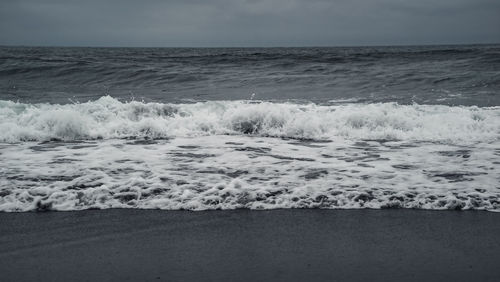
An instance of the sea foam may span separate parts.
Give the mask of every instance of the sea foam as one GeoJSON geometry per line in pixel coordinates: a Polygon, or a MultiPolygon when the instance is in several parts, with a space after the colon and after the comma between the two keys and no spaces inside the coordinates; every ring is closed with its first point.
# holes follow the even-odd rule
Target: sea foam
{"type": "Polygon", "coordinates": [[[71,210],[117,208],[139,208],[204,210],[208,209],[341,208],[392,208],[500,210],[500,108],[458,107],[431,105],[399,105],[394,103],[326,105],[245,101],[218,101],[187,104],[170,104],[133,102],[121,102],[109,96],[92,102],[62,105],[16,103],[8,101],[0,101],[0,211],[71,210]]]}
{"type": "Polygon", "coordinates": [[[235,101],[217,101],[182,104],[145,103],[137,101],[121,102],[109,96],[105,96],[95,101],[84,103],[60,105],[56,104],[25,104],[8,101],[0,101],[0,142],[10,143],[24,141],[111,139],[120,138],[142,138],[157,139],[214,135],[246,135],[321,140],[332,140],[336,138],[359,139],[413,140],[429,141],[460,142],[497,140],[500,135],[500,107],[481,108],[477,107],[432,105],[399,105],[395,103],[328,105],[235,101]]]}

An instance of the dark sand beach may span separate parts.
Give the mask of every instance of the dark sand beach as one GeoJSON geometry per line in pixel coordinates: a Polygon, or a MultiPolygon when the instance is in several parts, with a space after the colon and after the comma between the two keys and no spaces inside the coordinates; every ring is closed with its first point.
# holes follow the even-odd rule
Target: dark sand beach
{"type": "Polygon", "coordinates": [[[2,281],[498,281],[500,274],[500,214],[491,212],[428,211],[416,210],[286,210],[254,211],[244,210],[200,212],[114,209],[69,212],[17,213],[0,213],[0,272],[2,281]]]}
{"type": "Polygon", "coordinates": [[[500,282],[500,28],[500,0],[418,1],[406,0],[343,1],[274,0],[270,1],[113,1],[16,0],[0,2],[0,282],[161,281],[247,281],[294,282],[337,281],[500,282]]]}

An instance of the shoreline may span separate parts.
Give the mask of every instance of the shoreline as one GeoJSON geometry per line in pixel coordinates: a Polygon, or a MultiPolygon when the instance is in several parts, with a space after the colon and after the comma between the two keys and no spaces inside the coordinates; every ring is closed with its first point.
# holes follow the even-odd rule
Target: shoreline
{"type": "Polygon", "coordinates": [[[0,213],[0,272],[6,281],[247,281],[455,281],[494,281],[499,277],[500,243],[500,213],[481,211],[387,210],[338,210],[304,209],[193,211],[140,210],[134,209],[109,209],[62,212],[0,213]]]}

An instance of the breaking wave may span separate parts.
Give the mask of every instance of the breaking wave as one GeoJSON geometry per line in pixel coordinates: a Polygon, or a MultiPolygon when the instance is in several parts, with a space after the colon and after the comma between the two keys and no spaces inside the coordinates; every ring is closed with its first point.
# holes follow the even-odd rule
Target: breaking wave
{"type": "Polygon", "coordinates": [[[245,101],[219,101],[184,104],[145,103],[136,101],[124,102],[105,96],[95,101],[76,104],[26,104],[0,100],[0,211],[83,210],[93,208],[139,208],[204,210],[208,209],[341,208],[378,208],[469,209],[500,211],[500,179],[499,168],[500,107],[480,107],[429,105],[401,105],[394,103],[326,105],[245,101]]]}
{"type": "Polygon", "coordinates": [[[239,101],[218,101],[181,104],[145,103],[136,101],[122,102],[109,96],[105,96],[95,101],[63,105],[55,104],[26,104],[9,101],[0,101],[0,142],[13,143],[22,141],[77,140],[132,138],[165,139],[179,137],[190,137],[214,135],[249,135],[298,139],[331,140],[338,138],[353,139],[434,141],[441,142],[469,142],[498,140],[500,133],[500,107],[479,107],[432,105],[401,105],[394,103],[360,104],[351,104],[327,106],[312,104],[279,103],[239,101]]]}

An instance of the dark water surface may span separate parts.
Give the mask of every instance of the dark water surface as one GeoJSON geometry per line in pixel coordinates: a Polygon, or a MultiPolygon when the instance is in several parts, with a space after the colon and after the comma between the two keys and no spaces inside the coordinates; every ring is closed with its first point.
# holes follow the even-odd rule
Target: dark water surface
{"type": "Polygon", "coordinates": [[[75,48],[0,47],[0,99],[34,103],[33,102],[68,103],[70,100],[84,102],[108,95],[126,100],[135,99],[160,102],[184,102],[188,101],[253,99],[283,101],[288,99],[326,103],[332,100],[346,100],[352,102],[387,102],[431,104],[494,106],[500,104],[500,45],[495,45],[461,46],[371,47],[315,48],[75,48]]]}

